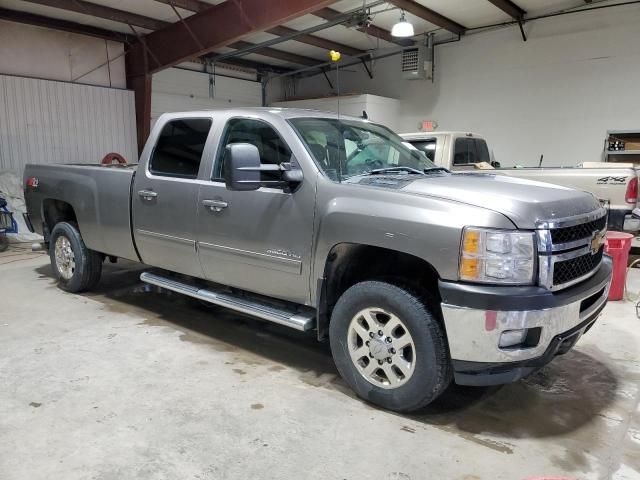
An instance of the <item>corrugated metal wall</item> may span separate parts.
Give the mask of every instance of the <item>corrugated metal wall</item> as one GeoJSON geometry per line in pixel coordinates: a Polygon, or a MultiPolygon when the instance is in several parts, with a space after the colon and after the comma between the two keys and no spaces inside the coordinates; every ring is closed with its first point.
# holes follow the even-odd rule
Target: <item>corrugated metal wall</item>
{"type": "Polygon", "coordinates": [[[12,76],[0,75],[0,170],[11,170],[21,173],[25,163],[97,163],[104,155],[114,151],[120,153],[133,162],[137,157],[134,97],[132,91],[12,76]]]}
{"type": "Polygon", "coordinates": [[[160,114],[167,112],[202,110],[221,107],[242,106],[260,106],[262,102],[261,83],[253,81],[216,75],[214,84],[210,90],[210,76],[204,73],[175,68],[170,68],[153,75],[151,116],[153,124],[160,114]]]}

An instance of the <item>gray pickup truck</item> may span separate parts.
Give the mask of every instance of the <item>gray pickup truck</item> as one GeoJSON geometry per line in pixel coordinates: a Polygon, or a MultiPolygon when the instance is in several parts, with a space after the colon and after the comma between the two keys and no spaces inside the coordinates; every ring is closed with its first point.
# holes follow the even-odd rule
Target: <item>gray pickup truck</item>
{"type": "Polygon", "coordinates": [[[506,177],[447,172],[384,127],[359,119],[301,110],[271,109],[229,109],[161,115],[136,166],[63,165],[27,165],[24,176],[29,222],[46,239],[55,276],[63,289],[77,293],[97,285],[104,258],[135,260],[156,268],[141,275],[141,281],[302,331],[316,330],[318,339],[329,339],[337,370],[358,395],[375,404],[397,411],[415,411],[437,398],[452,380],[465,385],[487,385],[511,382],[524,377],[570,349],[593,324],[606,303],[612,262],[602,253],[607,214],[593,195],[562,187],[506,177]]]}

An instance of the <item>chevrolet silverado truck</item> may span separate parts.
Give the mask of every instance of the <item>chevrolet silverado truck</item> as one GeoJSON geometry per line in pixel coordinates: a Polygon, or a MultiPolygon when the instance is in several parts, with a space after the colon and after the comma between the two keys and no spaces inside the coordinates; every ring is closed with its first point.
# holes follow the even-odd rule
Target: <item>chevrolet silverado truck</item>
{"type": "Polygon", "coordinates": [[[473,170],[480,164],[488,164],[496,168],[484,172],[491,174],[504,175],[559,185],[589,192],[595,195],[608,211],[608,225],[611,230],[624,231],[637,235],[640,231],[640,218],[631,214],[638,204],[638,181],[637,172],[632,164],[620,165],[598,162],[588,162],[576,167],[550,167],[500,168],[500,164],[492,160],[486,140],[480,135],[464,132],[420,132],[400,135],[407,141],[427,155],[435,164],[453,171],[473,170]]]}
{"type": "Polygon", "coordinates": [[[33,228],[45,236],[54,273],[62,288],[72,293],[89,289],[98,283],[104,258],[141,261],[152,269],[141,274],[141,281],[301,331],[313,331],[319,340],[328,339],[338,372],[360,397],[385,408],[406,412],[421,408],[439,396],[452,381],[468,385],[500,384],[519,380],[570,349],[595,322],[606,302],[612,268],[610,259],[602,253],[607,213],[592,194],[503,176],[453,174],[434,164],[388,129],[365,120],[303,110],[255,108],[164,114],[156,122],[137,165],[27,165],[24,177],[28,216],[33,228]]]}

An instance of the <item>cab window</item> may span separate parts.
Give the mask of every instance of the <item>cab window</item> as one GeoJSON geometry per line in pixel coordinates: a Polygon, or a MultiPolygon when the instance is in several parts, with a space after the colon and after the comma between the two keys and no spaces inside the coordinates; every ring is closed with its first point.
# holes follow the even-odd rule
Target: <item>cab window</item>
{"type": "Polygon", "coordinates": [[[484,162],[490,163],[490,157],[487,145],[485,140],[479,138],[461,137],[455,140],[453,161],[453,165],[466,165],[484,162]]]}
{"type": "Polygon", "coordinates": [[[437,138],[428,138],[430,139],[418,140],[411,140],[410,143],[417,149],[424,153],[431,162],[435,161],[435,154],[437,142],[437,138]]]}
{"type": "Polygon", "coordinates": [[[212,123],[212,119],[202,118],[186,119],[173,120],[166,123],[159,136],[149,162],[149,170],[153,175],[193,179],[197,178],[204,148],[212,123]]]}
{"type": "MultiPolygon", "coordinates": [[[[291,161],[292,154],[288,146],[275,130],[268,124],[262,121],[254,119],[236,118],[228,121],[223,136],[218,153],[218,157],[214,169],[213,179],[218,180],[222,180],[224,176],[224,167],[226,148],[229,145],[235,143],[248,143],[256,146],[259,152],[262,164],[279,164],[291,161]]],[[[262,181],[274,180],[278,179],[278,172],[261,172],[262,181]]]]}

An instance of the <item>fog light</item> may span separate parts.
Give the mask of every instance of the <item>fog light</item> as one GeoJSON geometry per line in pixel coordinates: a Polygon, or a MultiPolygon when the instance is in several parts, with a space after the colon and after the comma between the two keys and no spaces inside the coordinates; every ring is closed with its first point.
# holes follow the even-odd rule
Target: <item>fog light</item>
{"type": "Polygon", "coordinates": [[[499,347],[502,348],[515,346],[524,343],[527,333],[527,329],[518,329],[516,330],[508,330],[503,332],[500,337],[499,343],[499,347]]]}

